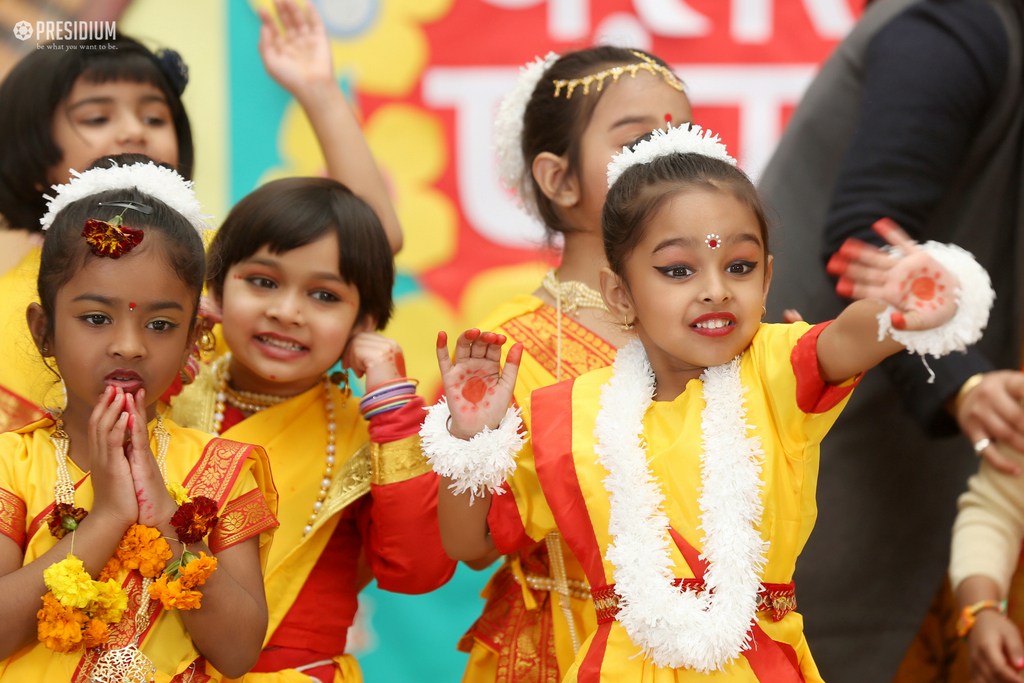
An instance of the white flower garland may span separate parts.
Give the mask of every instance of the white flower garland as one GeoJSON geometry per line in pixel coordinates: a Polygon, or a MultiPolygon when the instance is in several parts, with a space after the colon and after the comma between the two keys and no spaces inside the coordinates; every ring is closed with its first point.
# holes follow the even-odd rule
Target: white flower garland
{"type": "Polygon", "coordinates": [[[719,670],[738,656],[749,642],[768,545],[757,531],[763,511],[760,474],[763,451],[758,437],[749,437],[739,357],[724,365],[707,369],[701,377],[706,405],[702,414],[702,440],[700,505],[703,555],[709,564],[705,577],[707,588],[703,593],[683,592],[673,584],[667,515],[663,512],[664,494],[649,468],[643,436],[643,417],[654,397],[655,379],[642,344],[635,340],[617,353],[612,379],[602,387],[600,408],[594,432],[599,462],[610,472],[603,482],[610,498],[610,533],[613,539],[605,558],[615,566],[613,575],[620,608],[617,618],[632,639],[657,666],[673,668],[687,667],[703,673],[719,670]]]}
{"type": "MultiPolygon", "coordinates": [[[[891,314],[899,310],[890,305],[878,315],[879,332],[878,340],[882,341],[887,335],[907,348],[908,352],[924,356],[929,355],[938,358],[954,351],[965,352],[967,347],[979,341],[987,324],[995,296],[988,273],[975,259],[972,254],[956,245],[930,241],[918,246],[953,274],[959,281],[959,288],[955,296],[957,311],[951,319],[939,327],[920,331],[908,331],[895,329],[891,322],[891,314]]],[[[899,249],[891,249],[893,253],[900,255],[899,249]]]]}
{"type": "Polygon", "coordinates": [[[522,425],[518,407],[510,407],[496,429],[485,428],[470,440],[464,440],[453,436],[448,429],[450,414],[446,401],[443,397],[438,403],[427,409],[428,414],[420,430],[421,446],[428,461],[438,475],[454,480],[449,488],[458,496],[469,491],[471,506],[476,497],[488,490],[497,495],[505,492],[501,487],[508,475],[516,470],[515,456],[522,447],[524,440],[520,433],[522,425]]]}
{"type": "Polygon", "coordinates": [[[109,190],[133,188],[158,199],[185,217],[201,236],[209,227],[205,221],[212,216],[201,213],[201,205],[196,197],[192,181],[187,181],[174,170],[152,163],[139,162],[131,165],[119,166],[115,163],[111,168],[94,168],[81,173],[71,170],[73,176],[67,184],[54,185],[55,196],[43,195],[49,200],[47,213],[39,220],[44,231],[50,227],[57,214],[71,203],[89,196],[109,190]]]}
{"type": "Polygon", "coordinates": [[[608,166],[607,176],[609,189],[630,166],[649,163],[657,158],[673,154],[693,153],[721,160],[736,167],[737,161],[728,154],[726,146],[721,142],[719,137],[710,131],[695,124],[685,124],[680,126],[654,130],[651,138],[639,142],[631,149],[625,146],[622,151],[614,156],[608,166]]]}
{"type": "Polygon", "coordinates": [[[544,73],[559,59],[559,55],[550,51],[543,59],[539,57],[521,67],[519,76],[514,87],[506,96],[500,104],[494,125],[494,142],[497,155],[499,176],[505,186],[516,192],[523,207],[532,215],[539,218],[539,214],[529,180],[530,172],[522,155],[522,143],[523,121],[527,105],[544,73]]]}

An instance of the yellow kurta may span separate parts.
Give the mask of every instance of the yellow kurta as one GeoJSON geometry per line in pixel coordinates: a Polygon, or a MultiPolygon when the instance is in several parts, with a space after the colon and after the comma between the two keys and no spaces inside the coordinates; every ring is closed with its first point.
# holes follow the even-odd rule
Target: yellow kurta
{"type": "MultiPolygon", "coordinates": [[[[216,440],[198,431],[183,428],[164,420],[171,437],[166,462],[168,481],[184,483],[193,495],[206,495],[220,503],[220,521],[208,540],[214,553],[260,534],[261,560],[265,564],[273,529],[278,525],[274,516],[277,500],[266,456],[261,448],[223,440],[216,440]]],[[[58,541],[49,532],[45,517],[54,502],[54,483],[58,475],[51,436],[54,422],[46,419],[17,431],[0,435],[0,531],[24,547],[25,566],[52,548],[58,541]]],[[[67,654],[54,653],[36,641],[0,664],[0,679],[7,681],[87,682],[99,648],[67,654]]],[[[200,655],[186,630],[179,611],[156,609],[140,647],[158,669],[156,681],[163,683],[184,670],[200,655]]],[[[93,504],[92,479],[69,458],[67,462],[71,480],[76,483],[75,505],[90,510],[93,504]]],[[[117,578],[127,587],[131,612],[133,590],[138,601],[139,573],[122,571],[117,578]]],[[[133,621],[128,613],[114,629],[110,642],[127,645],[117,637],[133,621]]],[[[157,444],[151,436],[151,446],[157,453],[157,444]]]]}
{"type": "MultiPolygon", "coordinates": [[[[597,627],[593,602],[585,591],[586,579],[582,569],[560,536],[555,533],[543,542],[507,557],[483,592],[488,601],[483,614],[460,645],[461,649],[472,646],[463,683],[544,683],[558,681],[574,660],[576,652],[566,612],[571,613],[578,646],[597,627]],[[568,597],[561,597],[558,593],[526,589],[513,582],[525,575],[553,577],[549,551],[552,547],[562,556],[568,585],[577,587],[568,597]]],[[[522,417],[528,430],[531,424],[530,395],[535,390],[555,383],[558,363],[558,340],[557,311],[535,296],[519,296],[499,307],[479,325],[479,329],[499,332],[509,337],[504,353],[517,341],[525,345],[514,394],[515,401],[522,409],[522,417]]],[[[609,365],[614,358],[615,348],[568,316],[563,314],[561,336],[561,378],[566,379],[609,365]]],[[[529,452],[531,447],[528,441],[521,455],[529,452]]]]}
{"type": "MultiPolygon", "coordinates": [[[[816,519],[815,488],[818,466],[819,444],[845,404],[851,387],[831,387],[820,382],[813,346],[805,356],[799,385],[791,358],[793,349],[809,327],[801,323],[793,325],[763,325],[741,358],[740,375],[746,390],[747,423],[753,427],[749,435],[759,437],[765,453],[761,477],[764,510],[759,530],[769,546],[762,583],[786,584],[791,581],[796,562],[816,519]],[[810,412],[805,411],[808,401],[815,404],[810,412]],[[798,406],[798,391],[804,399],[798,406]]],[[[517,468],[509,483],[513,496],[495,496],[489,520],[499,548],[515,545],[517,533],[539,540],[562,525],[563,536],[569,539],[593,583],[614,584],[613,567],[605,558],[609,543],[609,497],[602,481],[609,473],[596,459],[593,434],[599,407],[599,392],[613,372],[610,367],[582,376],[571,385],[559,385],[534,395],[534,407],[544,400],[544,419],[534,422],[535,458],[529,450],[521,451],[517,468]],[[538,461],[546,478],[555,473],[560,480],[554,500],[545,496],[537,474],[538,461]],[[576,524],[566,511],[574,503],[584,503],[586,523],[576,524]],[[571,405],[571,415],[560,424],[548,414],[566,414],[571,405]],[[597,544],[576,543],[589,535],[597,544]]],[[[668,521],[698,552],[701,548],[699,497],[700,485],[702,382],[693,379],[673,402],[653,402],[644,416],[644,432],[650,469],[663,490],[668,521]]],[[[619,622],[613,621],[591,634],[567,674],[566,681],[652,681],[759,680],[744,656],[737,659],[722,672],[705,675],[687,669],[659,669],[643,657],[619,622]]],[[[775,623],[768,612],[760,612],[756,622],[772,640],[792,647],[805,681],[821,680],[803,638],[801,616],[793,611],[775,623]]],[[[694,578],[694,573],[670,539],[672,571],[677,578],[694,578]]]]}
{"type": "Polygon", "coordinates": [[[26,317],[26,310],[30,303],[37,301],[37,281],[41,250],[37,247],[30,250],[18,264],[0,277],[0,330],[4,330],[0,337],[0,392],[0,431],[19,428],[44,416],[35,406],[43,405],[60,407],[61,397],[56,377],[45,365],[29,333],[26,317]]]}

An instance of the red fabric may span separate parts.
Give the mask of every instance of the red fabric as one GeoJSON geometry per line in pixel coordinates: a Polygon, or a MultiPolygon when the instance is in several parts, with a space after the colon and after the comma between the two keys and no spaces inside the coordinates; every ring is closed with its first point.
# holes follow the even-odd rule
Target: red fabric
{"type": "Polygon", "coordinates": [[[692,545],[688,543],[682,535],[670,526],[669,531],[674,541],[697,580],[703,581],[706,572],[708,568],[708,563],[700,555],[692,545]]]}
{"type": "Polygon", "coordinates": [[[586,655],[577,672],[577,683],[599,683],[601,679],[601,668],[604,658],[609,634],[611,627],[611,622],[598,625],[586,655]]]}
{"type": "Polygon", "coordinates": [[[227,432],[227,430],[243,421],[245,417],[241,410],[233,406],[226,404],[223,413],[223,419],[221,427],[221,433],[227,432]]]}
{"type": "Polygon", "coordinates": [[[501,487],[504,493],[492,496],[487,518],[488,527],[497,550],[504,555],[523,550],[537,543],[525,531],[514,496],[508,483],[504,482],[501,487]]]}
{"type": "Polygon", "coordinates": [[[572,448],[572,393],[574,380],[569,380],[533,391],[532,398],[534,456],[539,480],[560,532],[584,570],[590,585],[602,585],[606,582],[602,555],[577,477],[572,448]]]}
{"type": "Polygon", "coordinates": [[[171,400],[182,392],[184,387],[180,374],[177,374],[169,388],[160,396],[160,401],[170,405],[171,400]]]}
{"type": "Polygon", "coordinates": [[[832,409],[848,396],[859,382],[861,375],[855,381],[845,386],[828,385],[821,377],[817,354],[817,340],[822,331],[834,321],[828,321],[811,327],[798,341],[791,354],[791,363],[796,377],[798,406],[803,412],[813,414],[823,413],[832,409]]]}
{"type": "Polygon", "coordinates": [[[411,401],[398,409],[384,412],[371,418],[369,422],[369,430],[371,442],[382,444],[400,440],[418,434],[426,415],[424,400],[416,395],[411,401]]]}
{"type": "Polygon", "coordinates": [[[457,563],[448,558],[442,545],[437,515],[437,494],[439,478],[434,472],[428,472],[411,479],[384,485],[371,484],[371,495],[353,504],[359,529],[363,540],[364,557],[381,589],[399,593],[416,594],[429,592],[445,584],[454,573],[457,563]]]}
{"type": "Polygon", "coordinates": [[[362,544],[356,520],[346,513],[339,523],[289,611],[273,634],[253,671],[268,672],[299,666],[344,653],[348,629],[352,624],[358,606],[356,585],[358,560],[362,544]]]}

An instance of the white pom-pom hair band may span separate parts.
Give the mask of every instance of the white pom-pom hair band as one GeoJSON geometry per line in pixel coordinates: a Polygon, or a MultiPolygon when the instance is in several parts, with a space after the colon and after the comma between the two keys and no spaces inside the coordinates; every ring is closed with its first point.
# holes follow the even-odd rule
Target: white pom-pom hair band
{"type": "Polygon", "coordinates": [[[57,214],[73,202],[105,191],[132,188],[159,200],[180,214],[202,235],[209,227],[205,220],[211,217],[203,213],[191,181],[186,180],[174,170],[152,162],[119,166],[115,163],[109,168],[94,168],[81,173],[71,170],[73,178],[66,184],[54,185],[55,196],[43,195],[49,200],[47,213],[39,220],[45,232],[52,224],[57,214]]]}
{"type": "Polygon", "coordinates": [[[644,139],[630,147],[624,147],[622,151],[614,156],[608,166],[608,187],[610,188],[627,169],[636,165],[651,163],[658,158],[675,154],[693,153],[724,161],[733,166],[737,165],[736,159],[729,155],[725,146],[717,135],[695,124],[687,124],[680,126],[654,130],[648,139],[644,139]]]}
{"type": "Polygon", "coordinates": [[[498,160],[499,177],[505,186],[515,191],[523,205],[530,213],[539,217],[532,194],[532,186],[529,180],[530,171],[523,156],[522,145],[523,122],[527,106],[533,93],[544,74],[559,59],[559,55],[550,51],[544,58],[538,57],[521,67],[519,76],[513,88],[505,97],[500,104],[494,125],[494,142],[498,160]]]}

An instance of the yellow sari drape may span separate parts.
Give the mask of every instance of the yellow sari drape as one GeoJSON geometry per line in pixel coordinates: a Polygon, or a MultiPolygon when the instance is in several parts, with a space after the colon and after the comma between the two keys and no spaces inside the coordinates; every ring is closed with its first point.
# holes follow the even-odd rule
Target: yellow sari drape
{"type": "Polygon", "coordinates": [[[0,392],[0,432],[16,429],[42,418],[45,414],[37,406],[46,405],[57,406],[61,397],[56,389],[56,377],[45,365],[29,333],[25,312],[29,304],[38,300],[36,289],[41,250],[37,247],[30,250],[18,264],[0,277],[0,330],[4,330],[0,337],[0,392]]]}
{"type": "MultiPolygon", "coordinates": [[[[573,661],[578,647],[597,625],[593,602],[586,591],[586,580],[582,569],[558,534],[554,533],[543,542],[506,558],[482,593],[488,601],[483,614],[459,644],[461,649],[471,652],[463,683],[557,683],[573,661]],[[566,596],[557,591],[533,590],[523,585],[529,577],[558,578],[560,565],[564,565],[566,596]],[[556,572],[551,571],[553,555],[556,572]]],[[[561,351],[559,355],[559,321],[557,311],[535,296],[518,296],[497,309],[479,325],[479,329],[499,332],[509,337],[504,352],[516,341],[524,344],[524,353],[514,393],[527,429],[531,426],[530,394],[535,390],[555,383],[561,358],[561,379],[568,379],[611,364],[616,349],[566,314],[561,317],[561,351]]],[[[528,459],[532,446],[528,440],[520,454],[528,459]]]]}
{"type": "MultiPolygon", "coordinates": [[[[166,463],[168,481],[183,483],[193,495],[206,495],[220,504],[220,521],[208,540],[214,553],[259,534],[262,561],[265,565],[276,520],[274,516],[277,500],[266,455],[261,448],[211,437],[196,430],[186,429],[164,420],[171,437],[166,463]]],[[[47,528],[46,517],[54,501],[53,487],[57,472],[52,441],[53,422],[48,418],[17,431],[0,434],[0,531],[25,548],[24,561],[26,565],[45,553],[57,542],[47,528]]],[[[87,683],[99,654],[98,648],[67,654],[54,653],[36,641],[0,664],[0,680],[16,682],[26,681],[87,683]]],[[[177,610],[164,611],[155,600],[150,606],[152,617],[139,647],[158,669],[156,682],[165,683],[186,670],[201,655],[195,647],[177,610]]],[[[77,487],[74,505],[90,510],[94,501],[91,478],[68,459],[68,470],[77,487]]],[[[129,592],[129,605],[140,604],[141,580],[137,572],[123,572],[118,578],[129,592]]],[[[111,642],[123,646],[130,643],[134,634],[129,630],[133,621],[127,614],[113,630],[111,642]]],[[[153,451],[158,448],[151,436],[153,451]]]]}

